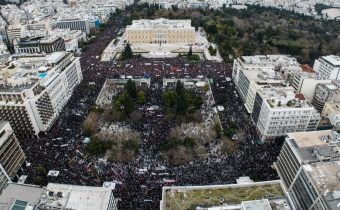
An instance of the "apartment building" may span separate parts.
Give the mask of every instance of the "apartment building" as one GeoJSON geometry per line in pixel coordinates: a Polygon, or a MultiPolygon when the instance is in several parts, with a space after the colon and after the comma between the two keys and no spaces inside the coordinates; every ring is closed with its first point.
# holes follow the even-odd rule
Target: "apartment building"
{"type": "Polygon", "coordinates": [[[125,32],[125,40],[132,44],[140,44],[144,43],[151,44],[149,43],[162,44],[176,44],[180,43],[193,44],[195,43],[195,28],[191,26],[191,20],[172,20],[161,18],[154,20],[147,20],[143,19],[139,20],[134,20],[131,25],[127,26],[125,32]]]}
{"type": "Polygon", "coordinates": [[[290,69],[287,67],[295,67],[299,65],[295,58],[284,55],[257,55],[255,56],[243,56],[238,58],[234,60],[232,76],[233,80],[235,84],[240,97],[246,104],[251,104],[246,107],[249,113],[251,113],[251,105],[254,98],[254,92],[256,89],[256,82],[266,82],[270,83],[271,81],[286,82],[282,73],[285,69],[290,69]],[[247,101],[250,100],[250,102],[247,101]]]}
{"type": "Polygon", "coordinates": [[[22,38],[16,43],[14,47],[16,52],[19,53],[50,53],[60,51],[65,51],[65,44],[64,40],[60,37],[55,36],[52,36],[48,37],[30,37],[22,38]]]}
{"type": "Polygon", "coordinates": [[[89,20],[85,19],[73,18],[75,19],[60,19],[55,22],[55,27],[58,28],[62,29],[79,30],[83,31],[87,34],[90,34],[90,25],[89,20]]]}
{"type": "Polygon", "coordinates": [[[46,55],[38,55],[22,56],[13,62],[13,65],[1,70],[2,77],[0,81],[0,120],[6,120],[10,122],[16,135],[36,135],[40,132],[49,130],[55,121],[72,94],[75,87],[82,79],[82,74],[79,59],[74,57],[72,53],[66,52],[56,52],[46,55]]]}
{"type": "Polygon", "coordinates": [[[330,83],[320,84],[316,86],[315,94],[312,103],[315,108],[320,112],[322,111],[326,102],[330,102],[332,101],[336,102],[340,102],[340,83],[335,81],[332,83],[330,83]]]}
{"type": "Polygon", "coordinates": [[[327,55],[329,56],[324,56],[316,60],[315,60],[313,68],[318,74],[319,75],[325,78],[335,80],[340,80],[340,56],[332,55],[327,55]]]}
{"type": "Polygon", "coordinates": [[[326,102],[322,111],[321,116],[329,119],[330,123],[334,126],[335,129],[339,130],[340,128],[340,102],[326,102]]]}
{"type": "Polygon", "coordinates": [[[297,74],[295,74],[292,85],[297,93],[302,93],[307,101],[311,103],[312,103],[315,93],[317,85],[320,84],[331,83],[332,80],[328,79],[324,79],[316,74],[314,73],[301,72],[297,74]]]}
{"type": "Polygon", "coordinates": [[[22,165],[25,161],[26,157],[10,125],[8,121],[0,121],[0,193],[9,181],[10,182],[15,176],[22,165]]]}
{"type": "Polygon", "coordinates": [[[270,141],[275,139],[276,137],[283,136],[290,132],[307,131],[312,131],[316,130],[320,121],[320,115],[313,106],[308,103],[304,98],[302,94],[296,94],[293,87],[271,86],[262,86],[256,93],[253,111],[251,115],[252,119],[256,125],[262,141],[270,141]]]}
{"type": "Polygon", "coordinates": [[[334,210],[339,208],[340,198],[339,194],[340,188],[339,174],[340,168],[339,154],[340,150],[339,146],[340,134],[331,130],[326,130],[324,131],[302,132],[292,133],[288,133],[285,142],[279,155],[277,161],[274,165],[284,185],[285,190],[291,199],[295,209],[304,210],[312,209],[315,210],[334,210]]]}

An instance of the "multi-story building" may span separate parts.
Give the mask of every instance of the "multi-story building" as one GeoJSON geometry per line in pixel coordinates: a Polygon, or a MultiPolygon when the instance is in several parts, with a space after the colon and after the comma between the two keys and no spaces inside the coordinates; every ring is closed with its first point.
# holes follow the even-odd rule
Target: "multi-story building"
{"type": "Polygon", "coordinates": [[[255,56],[243,56],[238,58],[234,60],[232,76],[236,86],[236,88],[241,98],[246,104],[250,104],[247,107],[249,113],[251,113],[251,107],[254,99],[256,88],[256,82],[267,82],[269,83],[274,81],[279,82],[285,82],[284,77],[281,72],[288,67],[294,67],[299,65],[295,58],[283,55],[259,55],[255,56]]]}
{"type": "Polygon", "coordinates": [[[330,101],[339,102],[340,102],[340,83],[335,81],[333,83],[319,84],[316,87],[315,93],[312,104],[320,113],[322,111],[325,103],[330,101]]]}
{"type": "Polygon", "coordinates": [[[160,203],[160,210],[186,209],[229,210],[272,210],[277,209],[288,210],[292,209],[289,200],[284,193],[283,187],[280,180],[257,182],[252,181],[249,177],[241,177],[237,180],[237,184],[217,185],[191,186],[166,186],[162,188],[162,199],[160,203]]]}
{"type": "Polygon", "coordinates": [[[114,198],[113,192],[111,188],[102,187],[84,186],[49,183],[46,187],[13,183],[10,183],[4,190],[2,194],[0,194],[0,209],[9,209],[13,210],[18,209],[51,210],[64,210],[68,209],[77,210],[117,210],[117,204],[118,200],[114,198]]]}
{"type": "Polygon", "coordinates": [[[60,37],[53,36],[55,37],[33,37],[23,38],[18,41],[14,47],[15,47],[15,51],[18,53],[50,53],[60,51],[65,51],[65,44],[64,40],[60,37]]]}
{"type": "Polygon", "coordinates": [[[313,68],[318,74],[319,75],[327,79],[338,80],[340,80],[340,57],[335,55],[327,55],[329,56],[324,56],[316,60],[315,60],[313,68]]]}
{"type": "Polygon", "coordinates": [[[330,83],[333,80],[328,79],[324,79],[314,73],[300,72],[302,73],[295,74],[292,85],[297,93],[302,93],[307,101],[311,103],[312,103],[316,88],[317,85],[320,84],[330,83]]]}
{"type": "Polygon", "coordinates": [[[274,163],[276,169],[284,185],[285,190],[291,199],[295,209],[304,210],[315,209],[322,210],[334,210],[339,208],[340,198],[339,194],[340,188],[339,176],[340,166],[339,156],[340,148],[340,134],[331,130],[327,130],[323,131],[301,132],[288,134],[285,142],[279,155],[276,163],[274,163]]]}
{"type": "Polygon", "coordinates": [[[0,193],[5,186],[5,185],[13,179],[22,165],[25,161],[26,157],[10,125],[8,121],[0,121],[0,193]]]}
{"type": "Polygon", "coordinates": [[[2,78],[0,81],[1,86],[0,91],[0,119],[9,121],[14,130],[17,135],[37,135],[39,132],[49,130],[59,115],[65,105],[72,94],[75,87],[82,79],[82,74],[80,66],[79,58],[75,58],[72,53],[66,52],[55,52],[48,55],[37,55],[23,56],[14,61],[12,66],[1,70],[2,78]]]}
{"type": "Polygon", "coordinates": [[[89,34],[90,32],[90,28],[91,28],[88,20],[86,19],[81,19],[75,18],[77,19],[61,19],[56,21],[55,26],[56,28],[65,29],[76,30],[80,30],[86,32],[86,34],[89,34]]]}
{"type": "Polygon", "coordinates": [[[127,26],[125,32],[125,40],[132,44],[141,44],[145,43],[150,44],[150,43],[163,44],[175,44],[179,43],[194,44],[195,42],[195,28],[191,26],[191,20],[170,20],[161,18],[154,20],[147,20],[143,19],[139,20],[134,20],[131,25],[127,26]]]}
{"type": "Polygon", "coordinates": [[[253,111],[251,115],[252,119],[256,125],[262,141],[269,141],[276,138],[276,137],[283,136],[290,132],[305,131],[312,131],[317,129],[320,119],[320,114],[306,101],[304,99],[302,94],[295,94],[293,87],[284,87],[264,86],[257,91],[254,104],[253,111]]]}
{"type": "Polygon", "coordinates": [[[339,130],[340,128],[340,102],[326,102],[322,111],[321,116],[325,118],[328,118],[330,122],[334,127],[335,129],[339,130]]]}

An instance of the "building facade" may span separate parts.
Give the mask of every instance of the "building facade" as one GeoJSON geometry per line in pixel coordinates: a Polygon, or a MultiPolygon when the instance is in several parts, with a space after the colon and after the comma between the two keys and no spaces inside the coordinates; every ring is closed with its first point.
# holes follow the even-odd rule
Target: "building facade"
{"type": "Polygon", "coordinates": [[[340,136],[338,133],[331,130],[327,130],[325,131],[304,132],[294,133],[289,133],[278,157],[277,161],[274,165],[284,185],[286,191],[291,199],[295,209],[303,210],[307,210],[311,209],[316,210],[333,210],[338,208],[338,204],[340,201],[340,197],[338,193],[340,189],[339,174],[340,165],[339,156],[339,146],[340,136]]]}
{"type": "Polygon", "coordinates": [[[27,38],[21,39],[16,43],[15,47],[15,51],[18,53],[50,53],[60,51],[65,51],[66,49],[64,40],[60,37],[49,37],[45,38],[39,37],[35,37],[37,38],[27,38]]]}
{"type": "Polygon", "coordinates": [[[313,73],[301,72],[302,73],[295,74],[292,85],[297,93],[302,93],[308,102],[312,103],[315,93],[317,84],[321,84],[329,83],[332,81],[328,79],[323,79],[319,76],[313,73]]]}
{"type": "Polygon", "coordinates": [[[329,119],[330,123],[334,126],[335,129],[339,130],[340,128],[340,102],[326,102],[323,109],[321,116],[329,119]]]}
{"type": "Polygon", "coordinates": [[[26,157],[10,125],[8,121],[0,121],[0,177],[0,192],[2,191],[6,184],[12,180],[15,176],[25,161],[26,157]]]}
{"type": "Polygon", "coordinates": [[[335,55],[327,55],[329,56],[324,56],[316,60],[315,61],[313,68],[318,74],[319,75],[327,79],[338,80],[340,80],[340,57],[335,55]]]}
{"type": "MultiPolygon", "coordinates": [[[[21,57],[16,62],[17,66],[14,74],[5,80],[4,84],[0,90],[0,119],[9,121],[14,130],[17,135],[36,135],[40,132],[49,130],[57,118],[71,96],[75,87],[82,79],[82,74],[80,66],[79,58],[75,58],[72,53],[64,52],[56,52],[49,55],[42,55],[35,57],[21,57]]],[[[1,70],[6,72],[6,69],[1,70]]]]}
{"type": "Polygon", "coordinates": [[[193,44],[195,43],[195,28],[191,26],[191,20],[170,20],[161,18],[154,20],[144,20],[146,19],[138,20],[134,20],[131,25],[127,26],[125,32],[125,40],[132,44],[151,44],[149,43],[158,44],[176,44],[180,43],[193,44]]]}
{"type": "Polygon", "coordinates": [[[62,19],[57,21],[56,20],[55,27],[58,28],[62,29],[79,30],[83,31],[87,34],[90,34],[90,28],[91,28],[88,20],[84,19],[62,19]]]}
{"type": "Polygon", "coordinates": [[[337,83],[327,83],[325,84],[320,84],[316,86],[315,94],[312,103],[315,108],[321,113],[326,102],[330,102],[332,101],[336,102],[340,102],[340,86],[337,86],[337,83]]]}
{"type": "Polygon", "coordinates": [[[251,115],[252,119],[256,125],[262,141],[270,141],[275,139],[276,137],[283,136],[290,132],[308,131],[312,131],[316,130],[321,119],[320,115],[313,106],[312,106],[299,95],[295,94],[293,87],[275,87],[267,86],[260,88],[256,94],[253,111],[251,115]]]}

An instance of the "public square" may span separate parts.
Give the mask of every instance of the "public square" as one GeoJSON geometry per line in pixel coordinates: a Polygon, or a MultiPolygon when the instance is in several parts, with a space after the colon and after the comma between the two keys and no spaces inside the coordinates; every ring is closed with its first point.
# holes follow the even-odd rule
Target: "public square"
{"type": "MultiPolygon", "coordinates": [[[[44,183],[50,182],[81,185],[100,186],[106,181],[116,182],[115,197],[119,198],[118,209],[158,209],[161,196],[161,187],[169,185],[199,185],[235,183],[236,178],[243,176],[249,176],[255,180],[271,180],[279,178],[272,166],[280,150],[280,144],[269,143],[261,145],[257,144],[258,137],[256,129],[241,100],[237,95],[234,84],[230,78],[232,73],[231,66],[219,62],[209,61],[190,62],[181,58],[160,58],[156,59],[136,58],[124,61],[100,61],[100,55],[119,30],[121,25],[121,19],[117,19],[114,23],[109,24],[106,28],[87,48],[81,55],[81,66],[83,73],[83,80],[76,88],[71,98],[51,130],[34,139],[19,139],[27,156],[27,162],[31,163],[22,174],[28,174],[27,183],[33,183],[39,171],[35,168],[39,165],[43,166],[47,171],[52,170],[60,171],[59,176],[43,176],[44,183]],[[224,154],[216,145],[220,144],[219,139],[206,145],[209,151],[203,159],[196,159],[184,164],[174,165],[167,162],[159,153],[160,145],[167,137],[174,126],[163,118],[159,118],[157,113],[148,115],[137,123],[132,125],[133,129],[142,133],[139,151],[135,160],[127,163],[113,162],[89,155],[85,150],[83,130],[83,123],[95,102],[100,91],[107,78],[112,78],[116,75],[129,75],[133,77],[142,77],[146,74],[151,78],[151,87],[161,86],[163,78],[196,78],[202,75],[210,79],[211,88],[214,99],[211,106],[223,106],[225,110],[217,112],[223,128],[236,127],[240,137],[237,143],[237,147],[232,154],[224,154]]],[[[162,96],[155,90],[151,98],[152,104],[161,104],[162,96]]]]}

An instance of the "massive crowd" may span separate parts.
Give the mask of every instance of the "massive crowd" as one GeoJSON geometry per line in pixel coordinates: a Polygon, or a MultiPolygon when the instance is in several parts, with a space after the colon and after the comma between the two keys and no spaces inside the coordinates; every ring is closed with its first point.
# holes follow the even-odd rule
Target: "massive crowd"
{"type": "Polygon", "coordinates": [[[118,19],[106,28],[86,50],[81,56],[81,63],[84,79],[75,90],[72,97],[57,121],[50,131],[39,135],[39,138],[31,139],[20,139],[31,166],[26,168],[24,173],[28,173],[27,183],[34,183],[34,177],[41,176],[36,168],[40,163],[46,170],[56,170],[61,172],[58,177],[44,176],[44,182],[55,182],[69,184],[100,186],[106,181],[114,181],[118,183],[114,192],[119,201],[119,209],[158,209],[161,196],[161,187],[168,184],[183,185],[198,185],[234,183],[236,178],[246,175],[261,180],[268,180],[277,178],[276,174],[271,167],[277,156],[280,148],[278,144],[270,144],[260,145],[256,144],[257,136],[255,127],[236,93],[233,82],[228,80],[231,76],[231,67],[223,63],[204,61],[190,63],[182,59],[153,59],[137,58],[122,62],[101,62],[99,56],[117,32],[122,20],[118,19]],[[223,105],[226,109],[218,114],[224,128],[232,122],[235,123],[239,131],[245,134],[240,141],[236,150],[231,156],[211,153],[206,159],[194,161],[185,165],[175,166],[169,164],[160,157],[158,152],[161,142],[165,140],[174,124],[154,115],[147,115],[141,123],[132,124],[133,128],[141,133],[141,146],[137,160],[128,164],[107,162],[87,154],[84,149],[84,137],[82,133],[82,124],[95,100],[106,79],[119,75],[142,76],[146,74],[151,77],[153,91],[149,101],[149,105],[162,104],[161,90],[157,87],[162,85],[162,77],[176,78],[189,77],[195,78],[199,75],[204,75],[212,79],[212,89],[215,100],[215,105],[223,105]]]}

